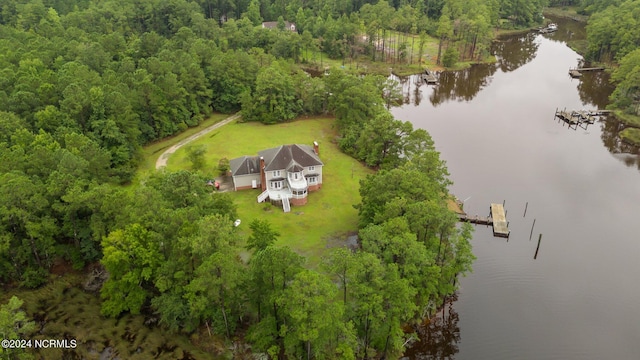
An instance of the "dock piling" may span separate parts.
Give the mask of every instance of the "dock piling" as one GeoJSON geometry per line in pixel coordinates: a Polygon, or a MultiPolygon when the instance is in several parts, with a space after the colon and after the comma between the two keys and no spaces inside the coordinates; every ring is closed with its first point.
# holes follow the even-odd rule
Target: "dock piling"
{"type": "Polygon", "coordinates": [[[532,225],[530,236],[530,239],[528,240],[531,240],[533,231],[535,224],[536,220],[535,217],[532,225]]]}
{"type": "Polygon", "coordinates": [[[539,234],[539,237],[537,246],[536,251],[534,256],[534,260],[537,259],[539,249],[542,236],[542,234],[539,234]]]}

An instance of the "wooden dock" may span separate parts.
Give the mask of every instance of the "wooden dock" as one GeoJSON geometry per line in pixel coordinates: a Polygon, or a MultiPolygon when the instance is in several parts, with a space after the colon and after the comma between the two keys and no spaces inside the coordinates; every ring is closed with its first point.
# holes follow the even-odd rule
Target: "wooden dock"
{"type": "Polygon", "coordinates": [[[437,77],[431,72],[427,69],[425,69],[424,74],[421,75],[423,81],[428,84],[436,84],[438,81],[437,77]]]}
{"type": "Polygon", "coordinates": [[[471,216],[463,212],[461,213],[457,213],[459,221],[480,225],[491,225],[493,228],[493,232],[494,236],[509,237],[508,223],[506,221],[506,215],[502,204],[491,204],[490,209],[490,216],[471,216]]]}
{"type": "Polygon", "coordinates": [[[481,217],[477,215],[475,216],[470,216],[464,213],[460,214],[459,212],[458,216],[460,221],[465,222],[482,225],[491,225],[493,224],[493,220],[489,217],[481,217]]]}
{"type": "Polygon", "coordinates": [[[591,71],[601,71],[606,69],[603,67],[589,67],[587,68],[582,68],[570,69],[569,71],[569,75],[573,78],[578,78],[582,77],[582,72],[591,71]]]}
{"type": "Polygon", "coordinates": [[[603,67],[590,67],[586,68],[580,68],[574,69],[580,72],[589,71],[601,71],[606,69],[603,67]]]}
{"type": "Polygon", "coordinates": [[[493,226],[493,232],[494,236],[509,237],[509,231],[504,208],[502,204],[496,204],[492,203],[490,206],[491,215],[493,226]]]}
{"type": "Polygon", "coordinates": [[[575,127],[579,126],[584,128],[587,125],[595,123],[597,117],[605,116],[611,112],[610,110],[577,110],[569,111],[565,109],[561,110],[556,109],[555,118],[558,118],[566,123],[571,127],[575,127]]]}

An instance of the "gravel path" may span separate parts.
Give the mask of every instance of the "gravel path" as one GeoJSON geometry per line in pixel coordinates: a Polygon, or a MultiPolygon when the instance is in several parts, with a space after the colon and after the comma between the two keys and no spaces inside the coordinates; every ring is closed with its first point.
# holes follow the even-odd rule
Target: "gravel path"
{"type": "Polygon", "coordinates": [[[194,134],[182,140],[176,144],[165,150],[157,160],[155,165],[156,169],[160,169],[162,167],[166,167],[169,156],[182,147],[206,134],[227,124],[239,118],[240,116],[239,114],[235,114],[194,134]]]}

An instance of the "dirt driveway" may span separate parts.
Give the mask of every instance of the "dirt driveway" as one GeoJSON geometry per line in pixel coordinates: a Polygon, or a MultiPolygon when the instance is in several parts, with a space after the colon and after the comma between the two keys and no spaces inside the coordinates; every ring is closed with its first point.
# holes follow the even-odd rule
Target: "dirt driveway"
{"type": "Polygon", "coordinates": [[[174,153],[180,148],[197,139],[204,135],[229,123],[239,118],[241,114],[235,114],[198,132],[182,140],[176,144],[172,146],[163,152],[157,160],[155,165],[156,169],[160,169],[162,167],[166,167],[169,156],[174,153]]]}

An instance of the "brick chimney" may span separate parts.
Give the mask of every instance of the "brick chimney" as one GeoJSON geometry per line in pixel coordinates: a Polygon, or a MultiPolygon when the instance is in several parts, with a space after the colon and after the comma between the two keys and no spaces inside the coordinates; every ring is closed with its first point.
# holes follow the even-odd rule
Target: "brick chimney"
{"type": "Polygon", "coordinates": [[[267,187],[266,180],[265,169],[265,165],[264,158],[262,157],[260,157],[260,172],[261,186],[261,190],[264,191],[265,191],[267,187]]]}
{"type": "Polygon", "coordinates": [[[319,156],[319,145],[317,141],[314,141],[313,144],[313,146],[315,154],[319,156]]]}

